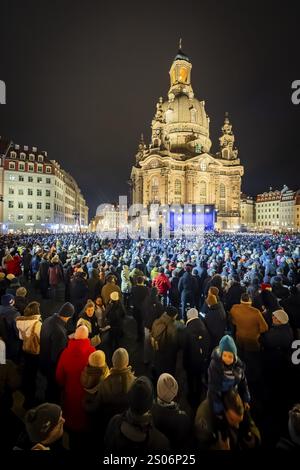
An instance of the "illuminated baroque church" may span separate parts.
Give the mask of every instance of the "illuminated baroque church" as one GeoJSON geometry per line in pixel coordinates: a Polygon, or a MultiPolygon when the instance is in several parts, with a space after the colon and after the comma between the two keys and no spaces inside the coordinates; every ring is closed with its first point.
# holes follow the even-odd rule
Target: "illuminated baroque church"
{"type": "Polygon", "coordinates": [[[222,228],[235,228],[240,222],[240,206],[241,178],[244,172],[243,168],[238,157],[238,151],[235,147],[235,139],[227,112],[226,114],[219,145],[219,151],[214,155],[210,151],[212,145],[209,134],[209,126],[210,120],[205,111],[205,101],[201,101],[196,98],[192,87],[191,76],[192,65],[190,59],[182,50],[180,45],[179,50],[172,64],[170,71],[170,87],[167,100],[160,98],[156,106],[156,111],[151,125],[152,133],[150,146],[146,146],[142,137],[131,174],[132,204],[141,204],[145,207],[152,203],[167,204],[214,204],[217,212],[217,227],[222,228]]]}

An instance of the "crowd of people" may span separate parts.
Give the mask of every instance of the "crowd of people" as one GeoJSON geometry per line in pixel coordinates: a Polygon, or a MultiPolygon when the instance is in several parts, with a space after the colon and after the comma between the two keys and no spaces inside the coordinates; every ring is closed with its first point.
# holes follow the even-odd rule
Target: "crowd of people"
{"type": "Polygon", "coordinates": [[[291,358],[300,338],[300,241],[297,235],[225,234],[215,232],[193,239],[103,240],[95,234],[46,234],[3,236],[0,241],[0,422],[9,430],[1,440],[6,449],[63,451],[80,449],[115,452],[165,450],[237,450],[263,448],[300,449],[300,365],[291,358]],[[16,403],[21,397],[23,414],[16,412],[16,403]],[[40,310],[45,301],[50,309],[47,314],[40,310]]]}

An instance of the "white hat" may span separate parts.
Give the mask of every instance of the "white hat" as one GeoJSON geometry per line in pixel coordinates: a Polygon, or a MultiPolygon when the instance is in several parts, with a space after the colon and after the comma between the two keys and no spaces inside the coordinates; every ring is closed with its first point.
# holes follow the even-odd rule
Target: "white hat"
{"type": "Polygon", "coordinates": [[[284,310],[280,309],[273,312],[272,315],[282,324],[287,324],[289,320],[289,318],[287,314],[284,310]]]}
{"type": "Polygon", "coordinates": [[[187,319],[189,320],[197,318],[199,318],[198,312],[196,308],[192,308],[187,311],[187,319]]]}
{"type": "Polygon", "coordinates": [[[110,299],[113,301],[118,301],[119,299],[119,293],[116,291],[112,292],[110,295],[110,299]]]}

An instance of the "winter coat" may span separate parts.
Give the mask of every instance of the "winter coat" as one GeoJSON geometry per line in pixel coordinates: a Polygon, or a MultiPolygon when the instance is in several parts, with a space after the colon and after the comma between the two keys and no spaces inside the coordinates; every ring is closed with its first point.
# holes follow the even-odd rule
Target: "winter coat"
{"type": "Polygon", "coordinates": [[[260,349],[259,340],[260,335],[268,330],[268,326],[261,313],[259,310],[246,303],[241,303],[233,306],[230,312],[232,322],[236,327],[236,340],[240,347],[241,347],[248,351],[257,351],[260,349]]]}
{"type": "Polygon", "coordinates": [[[96,393],[98,390],[100,382],[104,381],[108,376],[110,372],[108,366],[106,365],[103,367],[96,367],[88,365],[86,365],[81,374],[81,385],[84,387],[85,391],[91,394],[96,393]]]}
{"type": "MultiPolygon", "coordinates": [[[[31,336],[34,335],[39,346],[40,342],[40,336],[42,324],[41,319],[41,315],[33,315],[31,316],[18,316],[16,319],[16,325],[19,331],[19,337],[22,341],[22,347],[23,351],[33,355],[31,348],[32,341],[31,340],[31,336]]],[[[38,350],[37,355],[40,351],[40,349],[38,346],[38,350]]]]}
{"type": "Polygon", "coordinates": [[[0,336],[4,341],[6,345],[6,358],[18,363],[22,343],[19,337],[19,333],[16,324],[16,319],[19,315],[19,313],[14,306],[0,306],[0,336]]]}
{"type": "Polygon", "coordinates": [[[144,321],[144,326],[150,330],[151,330],[154,321],[160,317],[163,314],[164,310],[163,306],[160,301],[158,297],[154,298],[149,296],[147,296],[142,305],[142,309],[144,321]]]}
{"type": "Polygon", "coordinates": [[[191,273],[187,272],[185,272],[181,278],[180,278],[178,286],[179,293],[181,294],[181,298],[183,294],[188,294],[192,299],[193,297],[193,277],[191,273]]]}
{"type": "Polygon", "coordinates": [[[222,302],[218,301],[218,303],[209,307],[206,303],[207,307],[207,312],[205,317],[204,322],[210,335],[211,349],[214,349],[219,343],[221,338],[224,336],[227,325],[227,319],[225,311],[222,302]]]}
{"type": "Polygon", "coordinates": [[[207,329],[203,321],[199,318],[195,318],[187,321],[185,331],[184,329],[185,337],[183,351],[183,366],[186,370],[196,374],[201,373],[204,371],[209,355],[210,350],[210,337],[207,329]]]}
{"type": "Polygon", "coordinates": [[[65,322],[60,318],[58,314],[55,314],[45,319],[42,325],[40,337],[40,369],[47,377],[48,375],[52,376],[56,368],[59,357],[63,350],[67,347],[68,341],[68,335],[65,322]]]}
{"type": "Polygon", "coordinates": [[[157,288],[159,295],[167,295],[168,292],[171,287],[171,285],[169,279],[164,273],[160,273],[153,281],[153,286],[157,287],[157,288]]]}
{"type": "Polygon", "coordinates": [[[119,294],[120,300],[122,297],[122,295],[120,287],[116,284],[111,282],[110,283],[106,283],[103,287],[101,291],[101,296],[104,304],[107,306],[110,300],[110,296],[112,292],[118,292],[119,294]]]}
{"type": "Polygon", "coordinates": [[[122,336],[123,332],[123,323],[126,313],[126,312],[122,303],[120,302],[110,302],[107,307],[104,315],[106,323],[107,324],[111,326],[110,331],[112,331],[115,335],[119,337],[122,336]]]}
{"type": "Polygon", "coordinates": [[[229,291],[225,294],[224,303],[225,307],[228,312],[230,311],[233,305],[238,304],[240,303],[241,295],[246,292],[246,288],[239,283],[235,281],[228,290],[229,291]]]}
{"type": "Polygon", "coordinates": [[[125,270],[123,269],[121,273],[121,289],[122,293],[124,293],[128,294],[131,292],[132,284],[130,278],[130,274],[129,270],[125,270]]]}
{"type": "Polygon", "coordinates": [[[87,281],[88,287],[88,294],[89,298],[93,300],[97,297],[101,295],[101,292],[103,285],[99,278],[99,273],[98,269],[93,268],[89,273],[89,277],[87,281]]]}
{"type": "Polygon", "coordinates": [[[213,410],[216,415],[220,415],[224,410],[223,402],[222,398],[225,393],[232,389],[238,391],[244,403],[250,403],[250,395],[245,374],[245,366],[239,358],[230,366],[225,365],[222,360],[219,348],[216,348],[213,352],[210,365],[208,371],[208,398],[213,408],[213,410]]]}
{"type": "Polygon", "coordinates": [[[105,447],[107,451],[111,451],[117,454],[130,453],[136,453],[146,451],[159,450],[164,451],[169,449],[169,441],[163,434],[156,429],[152,423],[151,414],[149,413],[142,416],[134,416],[129,410],[121,415],[119,413],[110,420],[105,436],[105,447]]]}
{"type": "Polygon", "coordinates": [[[150,292],[148,287],[144,286],[137,285],[132,287],[131,295],[130,299],[130,303],[134,308],[135,309],[140,311],[142,310],[142,306],[145,299],[149,297],[150,292]]]}
{"type": "Polygon", "coordinates": [[[150,336],[153,338],[152,343],[154,347],[154,367],[158,375],[164,372],[167,372],[173,375],[175,374],[177,355],[179,348],[179,339],[177,327],[174,319],[170,317],[167,313],[163,313],[163,315],[153,323],[150,336]],[[157,332],[159,332],[164,331],[158,336],[157,332]]]}
{"type": "Polygon", "coordinates": [[[80,273],[76,274],[71,278],[70,283],[70,296],[71,302],[74,306],[76,311],[81,310],[84,306],[86,303],[88,299],[88,286],[87,282],[80,273]]]}
{"type": "Polygon", "coordinates": [[[151,411],[154,425],[158,430],[166,436],[170,443],[171,449],[185,449],[190,441],[191,437],[192,423],[190,418],[185,411],[181,410],[177,402],[165,403],[158,398],[154,404],[151,411]]]}
{"type": "Polygon", "coordinates": [[[278,365],[280,359],[286,362],[289,360],[291,351],[291,345],[294,338],[293,331],[290,325],[288,324],[276,325],[272,325],[270,329],[266,333],[262,334],[260,340],[263,347],[265,357],[267,356],[270,361],[278,365]]]}
{"type": "Polygon", "coordinates": [[[6,364],[0,364],[0,420],[4,417],[11,408],[13,404],[13,392],[18,389],[21,385],[21,375],[19,370],[15,364],[10,360],[6,360],[6,364]]]}
{"type": "Polygon", "coordinates": [[[38,270],[40,277],[40,281],[44,284],[48,284],[49,278],[49,267],[50,265],[48,261],[44,259],[42,259],[38,266],[38,270]]]}
{"type": "Polygon", "coordinates": [[[63,388],[62,405],[63,415],[66,421],[66,427],[73,431],[83,431],[87,425],[87,417],[82,404],[85,393],[84,389],[80,382],[81,374],[88,361],[89,355],[96,350],[90,343],[89,339],[70,339],[66,348],[62,353],[59,359],[56,370],[56,377],[57,383],[63,388]]]}
{"type": "Polygon", "coordinates": [[[180,303],[180,296],[178,288],[179,282],[179,277],[172,277],[170,282],[171,286],[169,292],[169,300],[171,305],[177,308],[179,307],[180,303]]]}
{"type": "Polygon", "coordinates": [[[64,278],[62,264],[60,263],[53,263],[55,264],[50,264],[48,272],[49,281],[49,285],[52,287],[56,287],[56,286],[64,281],[64,278]]]}
{"type": "MultiPolygon", "coordinates": [[[[199,405],[195,419],[195,431],[199,450],[220,450],[218,442],[218,434],[219,426],[216,417],[213,412],[208,399],[206,399],[199,405]]],[[[231,428],[224,418],[224,433],[229,437],[230,445],[230,450],[244,450],[256,448],[260,445],[261,441],[260,433],[253,420],[249,412],[246,412],[242,421],[237,429],[231,428]],[[249,440],[250,435],[251,439],[249,440]]]]}
{"type": "Polygon", "coordinates": [[[122,412],[128,407],[128,399],[127,394],[136,377],[135,376],[130,366],[129,366],[121,370],[113,368],[110,369],[110,373],[106,379],[100,382],[97,393],[92,395],[86,396],[84,402],[86,411],[90,413],[98,413],[102,418],[108,422],[109,420],[114,414],[122,412]],[[102,416],[105,412],[105,418],[102,416]]]}
{"type": "Polygon", "coordinates": [[[284,309],[288,315],[289,317],[289,321],[292,328],[296,329],[300,329],[300,292],[295,293],[297,294],[293,294],[288,298],[282,301],[281,300],[281,304],[284,309]]]}

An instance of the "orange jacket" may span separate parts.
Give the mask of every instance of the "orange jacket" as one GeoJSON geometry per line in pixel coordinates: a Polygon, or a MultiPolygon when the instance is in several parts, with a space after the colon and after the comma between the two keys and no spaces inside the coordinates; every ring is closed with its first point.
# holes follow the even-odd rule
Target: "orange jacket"
{"type": "Polygon", "coordinates": [[[260,347],[259,343],[259,339],[260,335],[268,330],[268,326],[261,313],[259,310],[251,306],[251,304],[246,303],[234,304],[230,311],[232,322],[236,327],[236,340],[238,344],[248,350],[258,350],[260,347]]]}

